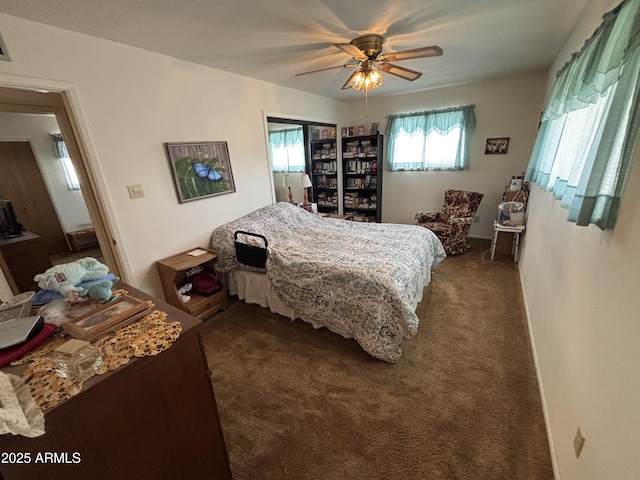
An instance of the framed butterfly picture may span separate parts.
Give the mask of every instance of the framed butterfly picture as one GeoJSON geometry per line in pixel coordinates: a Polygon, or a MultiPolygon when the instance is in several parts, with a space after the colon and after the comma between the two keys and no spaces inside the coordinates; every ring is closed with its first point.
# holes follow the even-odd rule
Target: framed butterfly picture
{"type": "Polygon", "coordinates": [[[218,195],[235,192],[235,186],[232,173],[227,142],[193,142],[189,143],[165,143],[180,204],[181,203],[218,195]]]}

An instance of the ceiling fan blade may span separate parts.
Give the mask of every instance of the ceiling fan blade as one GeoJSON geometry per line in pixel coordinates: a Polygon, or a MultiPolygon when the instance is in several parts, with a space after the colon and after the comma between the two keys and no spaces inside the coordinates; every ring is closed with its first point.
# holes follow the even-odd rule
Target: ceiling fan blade
{"type": "Polygon", "coordinates": [[[443,54],[443,50],[438,46],[431,46],[384,54],[378,57],[377,61],[396,61],[413,59],[417,58],[441,56],[443,54]]]}
{"type": "Polygon", "coordinates": [[[341,68],[349,68],[358,66],[358,64],[343,64],[345,65],[341,65],[330,67],[314,70],[295,74],[295,76],[300,76],[315,73],[331,70],[341,68]]]}
{"type": "Polygon", "coordinates": [[[334,46],[342,50],[357,60],[363,61],[368,59],[367,55],[364,54],[359,48],[354,45],[350,43],[334,43],[334,46]]]}
{"type": "Polygon", "coordinates": [[[417,71],[395,65],[388,62],[384,62],[378,65],[379,70],[402,78],[411,81],[418,79],[423,74],[417,71]]]}
{"type": "Polygon", "coordinates": [[[352,78],[360,71],[358,70],[357,70],[352,73],[344,84],[341,88],[343,90],[347,89],[352,88],[350,83],[352,78]]]}

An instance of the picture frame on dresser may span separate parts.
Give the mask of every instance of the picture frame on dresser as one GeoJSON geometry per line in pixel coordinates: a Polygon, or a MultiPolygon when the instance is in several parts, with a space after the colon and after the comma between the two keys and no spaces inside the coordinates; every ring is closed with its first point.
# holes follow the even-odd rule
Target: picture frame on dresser
{"type": "Polygon", "coordinates": [[[81,340],[92,341],[107,333],[114,327],[124,326],[134,319],[139,318],[139,314],[146,312],[150,308],[147,302],[128,295],[121,295],[114,300],[106,303],[98,307],[90,306],[80,314],[61,325],[61,328],[68,334],[74,338],[81,340]]]}

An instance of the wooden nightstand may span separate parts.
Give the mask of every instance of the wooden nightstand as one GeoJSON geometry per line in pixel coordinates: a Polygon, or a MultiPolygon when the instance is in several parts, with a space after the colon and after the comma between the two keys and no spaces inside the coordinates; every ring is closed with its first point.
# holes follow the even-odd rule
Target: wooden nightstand
{"type": "Polygon", "coordinates": [[[209,296],[200,295],[191,291],[186,294],[191,297],[187,303],[182,302],[178,289],[185,279],[187,272],[196,266],[201,266],[210,272],[214,272],[214,265],[217,258],[216,252],[203,249],[193,249],[156,261],[166,302],[202,320],[219,310],[225,310],[228,305],[228,294],[225,288],[209,296]],[[194,256],[187,254],[195,250],[206,251],[202,255],[194,256]]]}

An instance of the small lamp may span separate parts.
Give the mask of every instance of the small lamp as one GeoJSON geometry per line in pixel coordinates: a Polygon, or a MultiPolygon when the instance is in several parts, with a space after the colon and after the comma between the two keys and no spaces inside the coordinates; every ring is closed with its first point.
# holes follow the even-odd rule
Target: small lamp
{"type": "Polygon", "coordinates": [[[307,188],[312,186],[312,183],[308,174],[304,174],[300,179],[300,186],[303,187],[304,195],[304,199],[303,204],[308,204],[308,201],[307,188]]]}
{"type": "Polygon", "coordinates": [[[289,203],[293,203],[293,199],[291,189],[292,186],[295,186],[296,182],[295,183],[293,178],[291,174],[284,174],[283,177],[283,187],[288,187],[288,189],[289,203]]]}

